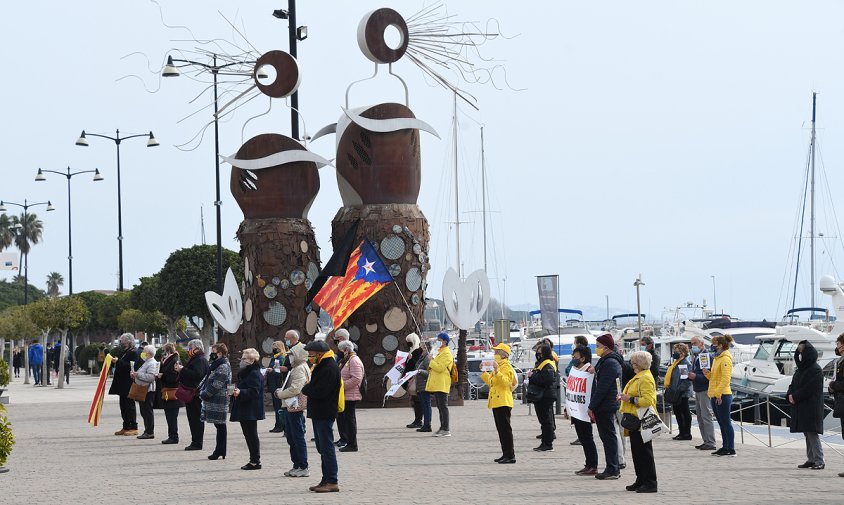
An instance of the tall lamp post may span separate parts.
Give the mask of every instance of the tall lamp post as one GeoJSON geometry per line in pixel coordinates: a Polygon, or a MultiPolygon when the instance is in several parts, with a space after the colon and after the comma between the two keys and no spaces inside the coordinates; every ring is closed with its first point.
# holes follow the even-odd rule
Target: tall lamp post
{"type": "Polygon", "coordinates": [[[643,337],[642,328],[642,320],[640,298],[640,287],[645,285],[641,278],[641,274],[639,274],[633,285],[636,289],[637,303],[637,317],[639,338],[641,339],[643,337]]]}
{"type": "MultiPolygon", "coordinates": [[[[214,132],[215,158],[215,181],[216,193],[214,204],[216,208],[216,262],[217,270],[216,274],[217,286],[217,292],[223,292],[223,272],[221,233],[221,208],[222,202],[221,198],[220,177],[219,137],[218,114],[218,75],[226,75],[243,76],[243,72],[225,72],[224,70],[250,62],[236,61],[217,65],[217,54],[212,54],[212,63],[210,64],[188,60],[178,59],[168,56],[167,63],[162,72],[162,77],[177,77],[181,75],[179,68],[191,66],[199,67],[212,74],[213,80],[214,132]]],[[[269,77],[260,68],[257,74],[258,79],[269,77]]]]}
{"type": "Polygon", "coordinates": [[[119,259],[119,281],[118,290],[122,292],[124,288],[123,249],[122,212],[120,158],[120,145],[122,141],[134,138],[147,137],[147,147],[155,147],[160,145],[151,130],[148,134],[140,134],[121,137],[118,128],[115,137],[92,133],[86,133],[84,129],[75,143],[76,145],[85,147],[89,146],[87,136],[97,137],[107,139],[112,141],[116,144],[117,160],[118,216],[118,231],[119,259]]]}
{"type": "Polygon", "coordinates": [[[714,311],[717,315],[717,308],[716,287],[716,277],[715,275],[711,275],[712,282],[713,286],[713,297],[714,311]]]}
{"type": "MultiPolygon", "coordinates": [[[[23,204],[0,200],[0,212],[6,212],[7,208],[6,205],[11,205],[23,208],[24,212],[23,235],[24,233],[25,240],[28,240],[28,208],[43,205],[47,206],[46,210],[49,212],[55,210],[50,201],[34,203],[29,203],[25,199],[23,204]]],[[[25,286],[24,293],[24,305],[28,305],[28,255],[29,249],[27,246],[24,256],[24,282],[25,286]]]]}
{"type": "MultiPolygon", "coordinates": [[[[295,0],[288,0],[288,10],[279,9],[273,10],[273,16],[279,19],[285,19],[289,20],[288,30],[289,40],[289,54],[297,59],[297,42],[306,40],[308,34],[308,30],[307,26],[297,26],[296,15],[296,4],[295,0]]],[[[299,113],[298,96],[298,90],[291,95],[291,135],[294,140],[299,140],[298,117],[299,113]]]]}
{"type": "Polygon", "coordinates": [[[47,180],[45,173],[52,173],[66,177],[67,181],[68,209],[68,267],[69,289],[69,294],[73,295],[72,245],[71,188],[71,180],[73,176],[89,173],[94,173],[93,181],[98,182],[104,180],[98,169],[72,172],[70,167],[67,167],[66,172],[43,169],[39,168],[35,180],[39,182],[47,180]]]}

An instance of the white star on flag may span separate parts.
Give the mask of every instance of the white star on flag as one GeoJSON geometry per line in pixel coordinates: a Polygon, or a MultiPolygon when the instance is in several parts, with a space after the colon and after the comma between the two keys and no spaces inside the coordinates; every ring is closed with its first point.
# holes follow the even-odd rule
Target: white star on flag
{"type": "Polygon", "coordinates": [[[368,274],[374,272],[374,267],[373,269],[374,262],[367,259],[363,267],[365,271],[365,274],[368,274]]]}

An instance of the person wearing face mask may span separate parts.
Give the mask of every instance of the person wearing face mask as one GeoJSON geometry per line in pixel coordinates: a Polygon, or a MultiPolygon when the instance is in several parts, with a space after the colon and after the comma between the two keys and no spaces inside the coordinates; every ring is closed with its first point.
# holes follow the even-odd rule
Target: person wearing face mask
{"type": "Polygon", "coordinates": [[[590,372],[594,372],[595,376],[593,383],[592,395],[588,410],[589,414],[594,420],[604,447],[605,459],[605,470],[595,475],[598,480],[614,480],[620,478],[618,433],[616,427],[616,415],[620,406],[618,399],[622,370],[622,357],[614,351],[615,345],[612,335],[608,333],[600,336],[596,339],[596,349],[599,359],[595,366],[589,368],[590,372]]]}
{"type": "Polygon", "coordinates": [[[230,418],[230,422],[239,422],[249,451],[249,462],[240,468],[244,470],[256,470],[261,469],[260,451],[260,443],[257,431],[257,421],[265,419],[265,410],[263,400],[264,383],[261,371],[260,354],[253,348],[248,348],[243,351],[239,365],[238,378],[236,386],[232,393],[233,399],[230,418]]]}
{"type": "Polygon", "coordinates": [[[821,368],[817,362],[818,352],[809,341],[805,340],[799,343],[794,354],[794,358],[797,369],[793,374],[791,383],[787,391],[786,396],[791,406],[790,432],[795,433],[803,433],[806,445],[807,460],[797,468],[806,469],[821,470],[825,468],[824,456],[820,437],[823,433],[824,404],[823,397],[824,376],[821,368]]]}
{"type": "MultiPolygon", "coordinates": [[[[118,345],[122,353],[117,360],[112,361],[114,370],[112,383],[109,389],[109,395],[118,395],[121,416],[123,423],[123,428],[113,434],[119,436],[138,436],[136,402],[128,397],[132,381],[129,373],[134,370],[131,364],[139,360],[134,344],[134,338],[132,334],[124,333],[119,337],[118,345]]],[[[41,362],[39,361],[37,367],[40,374],[41,362]]],[[[30,353],[36,347],[31,345],[30,353]]],[[[40,381],[40,375],[36,377],[36,381],[40,381]]],[[[37,356],[41,357],[40,349],[37,356]]],[[[31,357],[29,364],[33,364],[31,357]]]]}
{"type": "Polygon", "coordinates": [[[540,452],[548,452],[553,451],[554,432],[553,427],[553,406],[556,396],[554,389],[555,377],[557,373],[556,364],[553,358],[551,348],[543,344],[536,354],[536,363],[534,369],[528,373],[528,380],[530,385],[542,388],[542,397],[534,402],[537,418],[541,427],[541,444],[533,450],[540,452]]]}
{"type": "Polygon", "coordinates": [[[713,337],[712,341],[715,357],[711,361],[711,370],[703,369],[704,373],[709,380],[708,394],[720,428],[722,439],[722,448],[710,454],[716,456],[722,456],[735,457],[734,432],[732,425],[731,414],[732,394],[730,383],[733,366],[732,356],[729,350],[733,341],[732,336],[728,334],[713,337]]]}
{"type": "Polygon", "coordinates": [[[433,436],[438,437],[450,437],[449,422],[448,397],[451,387],[451,370],[455,365],[453,355],[448,345],[450,337],[445,331],[438,334],[434,345],[438,348],[436,356],[429,363],[428,368],[429,374],[425,390],[436,399],[440,422],[440,428],[433,436]]]}
{"type": "Polygon", "coordinates": [[[213,424],[216,430],[216,444],[213,453],[207,457],[211,460],[225,459],[227,444],[227,429],[226,425],[229,401],[228,390],[232,375],[228,355],[228,347],[223,343],[218,343],[211,347],[209,370],[206,377],[203,381],[199,396],[203,402],[201,416],[205,423],[213,424]]]}
{"type": "Polygon", "coordinates": [[[154,439],[154,415],[153,406],[156,394],[156,380],[159,368],[159,364],[155,359],[155,350],[153,346],[148,345],[143,348],[140,356],[143,362],[137,371],[130,372],[130,376],[136,385],[148,387],[144,401],[139,401],[140,412],[144,423],[144,432],[140,435],[136,437],[139,439],[154,439]]]}
{"type": "MultiPolygon", "coordinates": [[[[407,382],[402,386],[411,394],[411,406],[414,412],[414,421],[406,426],[408,428],[421,428],[423,425],[422,421],[423,415],[422,405],[417,392],[416,383],[416,376],[407,382]]],[[[421,357],[423,352],[420,346],[420,339],[416,333],[411,333],[407,335],[406,340],[409,346],[409,355],[405,364],[405,374],[409,373],[417,369],[421,357]]]]}
{"type": "Polygon", "coordinates": [[[343,412],[337,414],[337,425],[340,438],[335,445],[339,448],[339,452],[357,452],[358,448],[357,439],[357,430],[356,407],[358,402],[362,400],[361,385],[365,376],[364,364],[354,351],[352,342],[345,341],[338,344],[339,350],[343,355],[339,367],[344,386],[344,395],[345,407],[343,412]]]}
{"type": "MultiPolygon", "coordinates": [[[[583,476],[592,476],[597,474],[598,460],[598,455],[596,446],[593,435],[592,423],[572,417],[572,422],[574,426],[585,456],[585,464],[583,468],[575,472],[576,475],[583,476]]],[[[588,371],[591,365],[592,355],[589,347],[579,346],[573,350],[571,364],[572,368],[581,371],[588,371]]]]}
{"type": "MultiPolygon", "coordinates": [[[[265,378],[268,392],[272,393],[282,385],[287,372],[281,372],[281,368],[284,364],[286,360],[287,348],[284,341],[273,341],[272,356],[266,370],[266,374],[265,378]]],[[[281,402],[276,396],[271,394],[273,409],[275,413],[275,423],[273,428],[268,431],[271,433],[281,433],[284,429],[284,422],[283,418],[284,412],[281,407],[281,402]]]]}
{"type": "Polygon", "coordinates": [[[643,336],[640,340],[640,351],[648,352],[652,356],[652,361],[649,369],[657,384],[659,383],[659,367],[661,362],[659,354],[655,350],[653,338],[649,336],[643,336]]]}
{"type": "Polygon", "coordinates": [[[664,384],[664,399],[671,404],[678,424],[678,434],[672,439],[685,441],[692,440],[691,431],[691,413],[689,408],[690,380],[684,377],[688,372],[690,365],[688,358],[688,347],[681,342],[673,346],[672,362],[667,371],[664,384]]]}
{"type": "MultiPolygon", "coordinates": [[[[835,365],[835,373],[834,380],[829,385],[828,389],[829,393],[833,395],[834,401],[834,406],[838,407],[833,409],[833,416],[840,419],[842,430],[842,437],[844,437],[844,412],[841,411],[841,405],[844,404],[844,332],[838,336],[836,342],[835,353],[839,358],[835,365]]],[[[839,477],[844,477],[844,472],[838,474],[839,477]]]]}
{"type": "Polygon", "coordinates": [[[158,376],[161,386],[160,396],[161,398],[161,407],[164,411],[168,429],[168,437],[160,443],[165,444],[177,444],[179,440],[178,431],[178,419],[179,409],[184,407],[184,403],[175,397],[175,392],[178,387],[178,374],[175,369],[175,364],[181,360],[177,352],[175,344],[169,343],[164,345],[158,376]]]}
{"type": "Polygon", "coordinates": [[[192,339],[187,345],[189,359],[185,367],[176,362],[175,368],[179,375],[179,385],[183,388],[194,392],[193,397],[185,403],[186,413],[191,433],[191,442],[185,449],[186,451],[201,450],[203,445],[204,427],[201,417],[202,401],[199,396],[197,390],[202,380],[207,374],[209,366],[204,354],[204,345],[200,339],[192,339]]]}
{"type": "Polygon", "coordinates": [[[337,416],[341,382],[340,371],[333,353],[325,341],[311,341],[304,347],[312,364],[311,379],[302,389],[302,393],[307,397],[307,417],[311,419],[316,447],[321,457],[322,476],[319,484],[309,487],[310,491],[318,493],[338,492],[338,468],[335,449],[333,442],[333,425],[337,416]]]}
{"type": "Polygon", "coordinates": [[[431,394],[426,391],[427,383],[429,375],[429,366],[431,359],[431,355],[430,350],[433,343],[429,341],[425,343],[425,349],[416,365],[417,373],[414,377],[416,392],[420,405],[421,411],[422,425],[415,431],[427,433],[432,431],[431,425],[432,411],[431,394]]]}
{"type": "Polygon", "coordinates": [[[492,411],[495,424],[497,430],[502,451],[502,456],[493,460],[500,464],[512,464],[516,462],[514,450],[513,436],[510,421],[513,404],[512,390],[517,386],[517,378],[514,369],[509,361],[510,347],[506,344],[501,343],[493,347],[495,362],[494,360],[492,372],[486,371],[481,374],[481,378],[489,387],[488,406],[492,411]]]}
{"type": "Polygon", "coordinates": [[[705,342],[702,338],[696,336],[691,339],[691,350],[693,358],[692,368],[688,375],[695,396],[696,412],[696,416],[700,433],[703,440],[702,444],[694,447],[699,450],[707,450],[712,451],[716,449],[713,419],[714,415],[711,402],[708,395],[709,381],[703,371],[700,358],[702,354],[707,354],[705,342]]]}

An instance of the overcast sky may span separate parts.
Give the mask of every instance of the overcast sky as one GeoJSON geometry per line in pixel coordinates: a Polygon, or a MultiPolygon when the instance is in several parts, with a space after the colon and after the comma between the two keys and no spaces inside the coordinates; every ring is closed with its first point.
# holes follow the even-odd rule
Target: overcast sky
{"type": "MultiPolygon", "coordinates": [[[[496,71],[497,90],[493,85],[466,85],[478,99],[479,113],[461,103],[458,114],[463,262],[465,273],[482,267],[479,124],[484,124],[490,204],[489,273],[498,299],[506,279],[507,304],[537,303],[535,275],[560,274],[562,306],[604,306],[607,295],[613,311],[635,311],[634,278],[643,274],[642,310],[658,320],[666,307],[712,299],[714,274],[718,308],[744,318],[778,318],[786,308],[784,285],[787,281],[808,150],[812,91],[819,91],[818,226],[818,274],[836,274],[842,240],[828,202],[844,188],[844,69],[844,3],[829,1],[671,1],[511,2],[491,0],[446,2],[456,19],[482,22],[495,18],[507,38],[488,42],[481,51],[505,67],[511,91],[496,71]]],[[[30,281],[42,287],[49,271],[67,272],[67,207],[65,179],[55,176],[40,184],[33,181],[37,168],[100,169],[106,180],[97,184],[84,175],[73,179],[74,290],[113,289],[117,286],[117,194],[114,143],[91,137],[88,149],[73,145],[81,130],[106,134],[154,132],[162,147],[147,150],[143,139],[122,144],[123,215],[126,286],[158,271],[171,251],[201,242],[200,208],[204,206],[207,243],[215,243],[213,134],[210,129],[197,149],[184,153],[173,146],[190,140],[211,117],[207,110],[181,123],[176,122],[211,102],[209,94],[190,104],[203,85],[183,77],[162,81],[154,74],[171,48],[195,49],[187,31],[163,27],[156,4],[140,0],[60,2],[31,0],[5,3],[0,34],[6,67],[1,200],[53,200],[56,212],[36,211],[45,223],[44,241],[30,253],[30,281]]],[[[372,75],[372,65],[357,48],[355,35],[359,18],[388,2],[299,2],[298,22],[309,27],[309,37],[298,46],[301,71],[300,104],[310,133],[338,119],[348,83],[372,75]]],[[[441,275],[455,263],[453,220],[452,95],[430,84],[410,62],[402,60],[394,68],[410,85],[410,108],[439,131],[442,140],[422,133],[423,181],[419,204],[432,226],[429,296],[440,297],[441,275]]],[[[189,26],[198,39],[222,38],[246,47],[217,11],[236,23],[259,52],[287,48],[287,22],[270,16],[285,1],[241,1],[161,1],[167,24],[189,26]]],[[[270,114],[243,125],[249,118],[268,109],[268,99],[255,99],[220,125],[221,154],[233,154],[248,137],[265,132],[289,133],[289,110],[276,100],[270,114]]],[[[341,204],[333,169],[321,169],[321,190],[310,213],[325,262],[330,255],[330,221],[341,204]]],[[[352,87],[350,106],[403,99],[395,80],[380,78],[352,87]]],[[[228,191],[229,166],[222,165],[224,247],[239,250],[234,236],[242,214],[228,191]]],[[[322,139],[310,147],[333,159],[334,139],[322,139]]],[[[800,279],[796,304],[809,304],[809,281],[800,279]]],[[[405,18],[424,6],[422,2],[400,2],[405,18]]]]}

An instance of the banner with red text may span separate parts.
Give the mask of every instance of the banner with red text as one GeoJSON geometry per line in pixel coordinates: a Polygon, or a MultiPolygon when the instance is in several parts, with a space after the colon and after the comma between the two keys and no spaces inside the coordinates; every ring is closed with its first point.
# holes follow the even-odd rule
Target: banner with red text
{"type": "Polygon", "coordinates": [[[572,368],[569,374],[566,385],[566,403],[565,407],[571,417],[587,422],[591,422],[588,413],[588,408],[591,398],[594,374],[572,368]]]}

